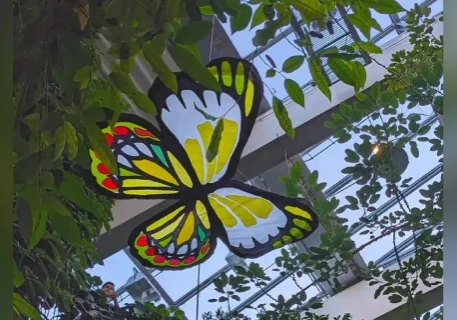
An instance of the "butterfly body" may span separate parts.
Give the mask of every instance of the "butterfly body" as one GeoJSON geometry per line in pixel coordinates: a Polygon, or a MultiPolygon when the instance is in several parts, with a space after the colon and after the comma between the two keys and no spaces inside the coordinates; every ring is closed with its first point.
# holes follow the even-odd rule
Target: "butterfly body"
{"type": "Polygon", "coordinates": [[[149,91],[149,96],[157,106],[159,130],[143,119],[134,115],[122,115],[113,127],[101,126],[118,164],[119,175],[112,175],[91,150],[91,172],[100,190],[109,196],[119,199],[173,199],[178,200],[169,207],[136,227],[128,239],[131,252],[144,266],[174,270],[194,266],[208,259],[213,252],[219,238],[236,255],[246,258],[255,258],[282,246],[305,238],[317,228],[317,217],[309,207],[298,201],[264,191],[240,182],[230,180],[235,173],[241,154],[253,127],[263,93],[260,78],[254,67],[246,61],[232,58],[221,58],[211,62],[207,67],[221,85],[222,92],[215,92],[207,89],[194,81],[184,73],[177,74],[179,92],[175,94],[157,79],[149,91]],[[217,154],[210,158],[206,155],[216,133],[220,141],[217,154]]]}

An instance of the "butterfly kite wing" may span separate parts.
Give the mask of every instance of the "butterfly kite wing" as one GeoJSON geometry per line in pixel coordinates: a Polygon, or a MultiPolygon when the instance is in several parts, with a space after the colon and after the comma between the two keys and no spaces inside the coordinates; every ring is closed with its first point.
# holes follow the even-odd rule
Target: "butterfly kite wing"
{"type": "Polygon", "coordinates": [[[220,222],[218,227],[213,227],[218,237],[222,239],[229,249],[235,254],[244,258],[256,258],[281,247],[304,239],[314,232],[318,225],[318,220],[316,215],[310,207],[299,201],[275,194],[238,182],[233,181],[228,183],[226,187],[220,188],[208,195],[210,209],[220,222]]]}
{"type": "Polygon", "coordinates": [[[89,150],[91,162],[90,170],[99,191],[108,196],[118,199],[141,198],[154,199],[179,198],[184,190],[193,187],[193,182],[188,169],[191,165],[185,163],[186,155],[178,148],[172,151],[165,147],[169,144],[162,134],[149,123],[140,117],[132,114],[122,114],[116,124],[112,127],[103,124],[101,128],[117,162],[119,174],[114,176],[101,161],[93,150],[89,150]]]}
{"type": "Polygon", "coordinates": [[[216,92],[208,89],[193,80],[185,73],[177,73],[178,86],[179,92],[175,93],[168,89],[160,80],[156,80],[149,91],[149,97],[156,105],[158,109],[158,121],[161,129],[166,135],[174,138],[176,145],[180,145],[187,155],[198,180],[201,185],[222,182],[227,182],[235,173],[243,149],[253,128],[263,94],[263,84],[257,71],[252,64],[244,60],[233,58],[222,58],[214,60],[208,65],[208,69],[214,76],[221,86],[222,92],[216,92]],[[216,156],[212,161],[208,161],[206,155],[213,134],[220,120],[223,124],[223,130],[221,134],[218,152],[216,156]]]}
{"type": "Polygon", "coordinates": [[[209,218],[207,206],[201,201],[195,201],[186,204],[180,201],[156,216],[146,221],[134,229],[128,240],[131,254],[139,260],[143,265],[163,270],[176,270],[190,267],[201,263],[210,257],[215,249],[216,243],[215,235],[212,231],[210,218],[209,218]]]}

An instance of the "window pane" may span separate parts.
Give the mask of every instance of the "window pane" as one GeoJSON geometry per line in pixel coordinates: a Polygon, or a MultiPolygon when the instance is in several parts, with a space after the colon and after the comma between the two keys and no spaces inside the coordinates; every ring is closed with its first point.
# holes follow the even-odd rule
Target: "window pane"
{"type": "Polygon", "coordinates": [[[443,0],[439,0],[430,5],[432,6],[429,7],[431,8],[431,12],[430,17],[433,17],[438,14],[443,12],[443,0]]]}
{"type": "MultiPolygon", "coordinates": [[[[217,302],[213,303],[207,301],[214,298],[218,298],[221,294],[215,291],[215,287],[212,283],[211,285],[204,289],[200,292],[198,297],[199,307],[199,311],[198,313],[201,319],[201,315],[206,312],[215,312],[220,308],[226,311],[228,310],[227,303],[221,303],[217,302]]],[[[185,303],[179,307],[185,314],[188,319],[196,319],[197,297],[196,295],[189,300],[185,303]]],[[[235,274],[230,272],[226,275],[235,274]]]]}
{"type": "Polygon", "coordinates": [[[201,265],[201,277],[202,281],[206,279],[215,273],[222,268],[227,265],[226,257],[229,253],[228,249],[222,241],[218,241],[217,246],[211,258],[210,258],[205,262],[201,265]]]}
{"type": "Polygon", "coordinates": [[[198,275],[197,270],[197,266],[192,268],[175,271],[164,271],[157,276],[156,278],[159,283],[174,301],[180,298],[189,291],[198,285],[197,278],[198,275]]]}

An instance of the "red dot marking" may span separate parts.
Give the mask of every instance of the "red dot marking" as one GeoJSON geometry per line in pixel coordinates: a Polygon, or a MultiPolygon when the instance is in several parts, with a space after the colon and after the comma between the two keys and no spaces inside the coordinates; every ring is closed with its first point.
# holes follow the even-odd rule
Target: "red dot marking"
{"type": "Polygon", "coordinates": [[[149,256],[153,256],[156,255],[157,252],[156,251],[154,248],[148,248],[145,252],[145,254],[149,256]]]}
{"type": "Polygon", "coordinates": [[[112,145],[114,141],[114,137],[110,134],[109,133],[105,133],[105,137],[109,146],[111,146],[112,145]]]}
{"type": "Polygon", "coordinates": [[[97,168],[99,172],[103,174],[107,174],[109,173],[109,169],[102,163],[101,163],[97,165],[97,168]]]}
{"type": "Polygon", "coordinates": [[[128,135],[129,131],[129,129],[127,127],[123,126],[118,126],[113,129],[113,130],[116,135],[122,135],[120,136],[128,135]]]}
{"type": "Polygon", "coordinates": [[[193,256],[192,256],[185,258],[184,261],[185,264],[189,264],[195,261],[197,259],[193,256]]]}
{"type": "Polygon", "coordinates": [[[210,244],[205,245],[203,248],[202,246],[201,253],[205,254],[206,253],[207,253],[210,247],[210,244]]]}
{"type": "MultiPolygon", "coordinates": [[[[137,245],[140,246],[147,246],[148,244],[148,240],[146,235],[142,235],[144,236],[140,236],[137,240],[137,245]]],[[[147,250],[151,249],[153,248],[150,248],[147,250]]],[[[147,251],[146,249],[146,253],[147,255],[147,251]]]]}
{"type": "Polygon", "coordinates": [[[144,137],[148,137],[155,138],[155,137],[150,131],[141,129],[139,128],[135,128],[134,130],[137,135],[144,137]]]}
{"type": "Polygon", "coordinates": [[[158,263],[162,263],[165,262],[166,258],[163,256],[157,256],[154,258],[154,262],[158,263]]]}
{"type": "Polygon", "coordinates": [[[180,260],[176,259],[170,259],[169,263],[171,264],[169,265],[178,265],[180,262],[180,260]]]}
{"type": "Polygon", "coordinates": [[[105,179],[104,179],[102,183],[103,185],[104,186],[109,189],[113,190],[118,189],[118,187],[115,183],[112,178],[107,178],[105,179]]]}

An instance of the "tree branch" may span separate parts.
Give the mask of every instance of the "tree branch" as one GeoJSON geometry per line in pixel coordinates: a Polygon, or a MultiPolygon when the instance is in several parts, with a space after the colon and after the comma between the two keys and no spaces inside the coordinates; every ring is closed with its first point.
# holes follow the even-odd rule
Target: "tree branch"
{"type": "Polygon", "coordinates": [[[375,242],[383,238],[388,235],[392,234],[392,233],[402,229],[406,226],[408,226],[408,223],[404,223],[404,224],[399,225],[385,229],[380,235],[372,239],[366,243],[357,248],[353,251],[353,254],[359,253],[361,251],[375,242]]]}

